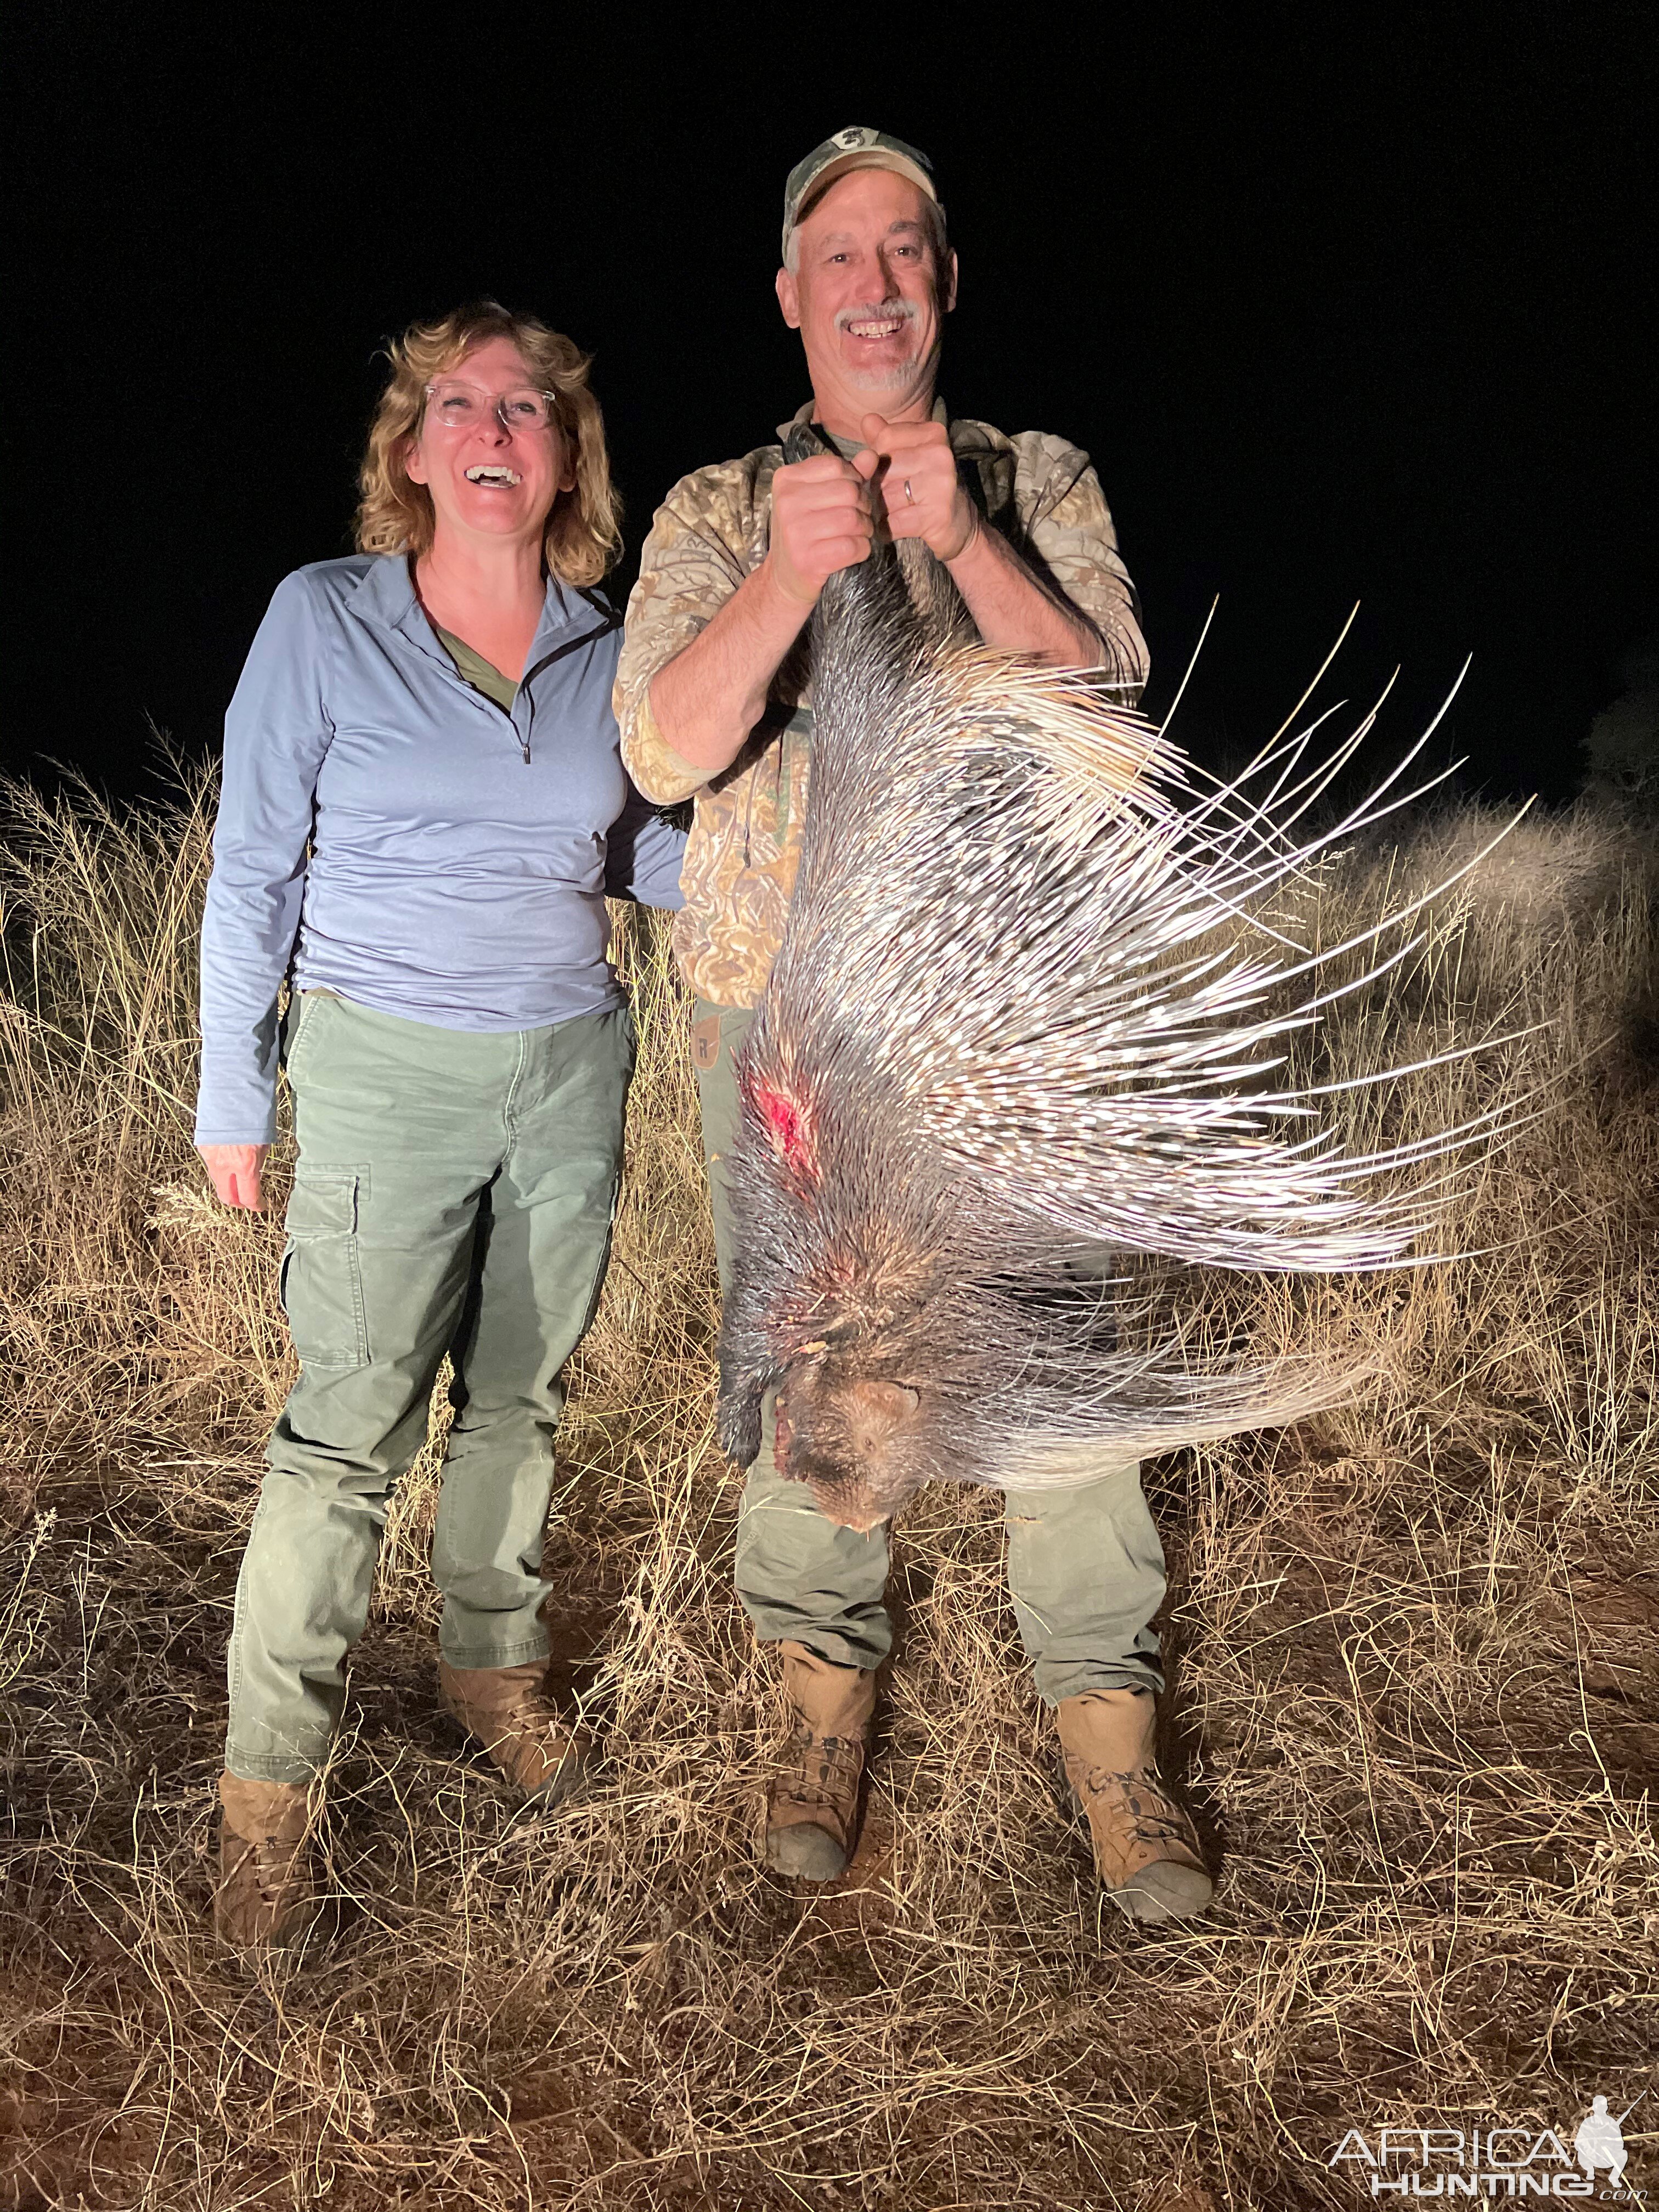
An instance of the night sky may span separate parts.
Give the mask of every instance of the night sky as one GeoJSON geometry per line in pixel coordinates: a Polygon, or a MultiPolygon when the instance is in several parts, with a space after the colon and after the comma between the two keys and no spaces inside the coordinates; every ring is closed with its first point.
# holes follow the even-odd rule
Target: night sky
{"type": "Polygon", "coordinates": [[[15,7],[9,19],[12,327],[23,343],[3,423],[12,554],[3,761],[15,770],[52,755],[124,791],[142,787],[152,720],[193,754],[208,750],[270,591],[291,567],[348,550],[354,472],[386,333],[484,292],[540,313],[592,349],[630,524],[626,585],[653,506],[681,472],[762,443],[807,392],[800,357],[772,297],[783,177],[812,143],[848,122],[890,128],[933,155],[963,271],[940,386],[956,412],[1066,434],[1095,457],[1146,613],[1157,708],[1172,692],[1213,597],[1222,604],[1190,697],[1186,742],[1219,762],[1277,726],[1358,599],[1364,610],[1328,695],[1366,698],[1403,664],[1383,743],[1406,740],[1474,654],[1449,730],[1472,787],[1570,796],[1590,718],[1618,692],[1620,653],[1659,623],[1654,530],[1656,15],[1651,5],[1530,6],[1504,7],[780,12],[714,33],[708,12],[15,7]]]}

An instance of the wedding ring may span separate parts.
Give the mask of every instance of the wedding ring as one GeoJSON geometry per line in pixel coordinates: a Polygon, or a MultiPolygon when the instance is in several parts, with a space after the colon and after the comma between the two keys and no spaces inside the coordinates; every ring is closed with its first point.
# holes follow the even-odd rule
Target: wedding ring
{"type": "Polygon", "coordinates": [[[905,479],[902,483],[907,504],[915,504],[910,480],[905,479]]]}

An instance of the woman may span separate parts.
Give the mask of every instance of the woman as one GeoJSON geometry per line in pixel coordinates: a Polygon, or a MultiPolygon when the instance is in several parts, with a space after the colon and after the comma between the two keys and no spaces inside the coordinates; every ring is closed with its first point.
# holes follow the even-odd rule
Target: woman
{"type": "Polygon", "coordinates": [[[605,892],[677,907],[682,837],[651,814],[624,777],[610,702],[621,629],[592,592],[619,544],[601,417],[578,349],[538,322],[486,304],[410,330],[397,345],[362,472],[356,556],[316,563],[285,579],[258,635],[227,718],[224,787],[203,934],[203,1072],[196,1141],[222,1200],[255,1209],[273,1127],[280,986],[293,981],[284,1048],[299,1143],[282,1291],[302,1371],[276,1427],[236,1593],[216,1922],[233,1942],[293,1942],[314,1921],[309,1843],[318,1776],[342,1710],[342,1661],[364,1627],[389,1493],[425,1438],[430,1390],[448,1353],[455,1410],[434,1543],[443,1701],[527,1801],[564,1795],[587,1753],[548,1699],[540,1556],[564,1365],[591,1320],[607,1258],[634,1040],[606,947],[605,892]]]}

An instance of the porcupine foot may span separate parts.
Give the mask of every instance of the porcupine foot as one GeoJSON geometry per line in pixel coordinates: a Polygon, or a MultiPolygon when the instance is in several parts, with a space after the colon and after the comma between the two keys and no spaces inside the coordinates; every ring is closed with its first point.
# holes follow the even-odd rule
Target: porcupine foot
{"type": "Polygon", "coordinates": [[[747,1470],[758,1455],[763,1438],[763,1392],[739,1386],[727,1394],[723,1389],[717,1407],[717,1428],[721,1448],[736,1467],[747,1470]]]}

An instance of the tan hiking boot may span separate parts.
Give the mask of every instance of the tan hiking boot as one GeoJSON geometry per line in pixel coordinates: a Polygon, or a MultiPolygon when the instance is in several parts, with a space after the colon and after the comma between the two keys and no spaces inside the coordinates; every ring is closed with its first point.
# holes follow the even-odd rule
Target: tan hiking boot
{"type": "Polygon", "coordinates": [[[570,1798],[578,1789],[593,1757],[591,1740],[564,1724],[547,1692],[547,1662],[538,1660],[508,1668],[458,1670],[440,1661],[439,1689],[445,1706],[463,1729],[481,1741],[495,1765],[526,1802],[550,1808],[570,1798]]]}
{"type": "Polygon", "coordinates": [[[858,1797],[875,1696],[875,1672],[826,1662],[799,1643],[785,1640],[780,1646],[793,1727],[768,1788],[764,1862],[781,1873],[820,1882],[843,1875],[852,1852],[857,1821],[858,1797]]]}
{"type": "Polygon", "coordinates": [[[225,1771],[221,1777],[220,1870],[214,1893],[214,1924],[220,1939],[242,1948],[290,1947],[301,1943],[313,1929],[321,1909],[313,1883],[311,1846],[313,1826],[308,1786],[247,1780],[225,1771]]]}
{"type": "Polygon", "coordinates": [[[1090,1828],[1096,1868],[1106,1893],[1133,1919],[1150,1922],[1197,1916],[1206,1908],[1214,1893],[1192,1820],[1159,1779],[1154,1748],[1156,1701],[1149,1690],[1090,1691],[1061,1702],[1055,1711],[1067,1779],[1090,1828]]]}

